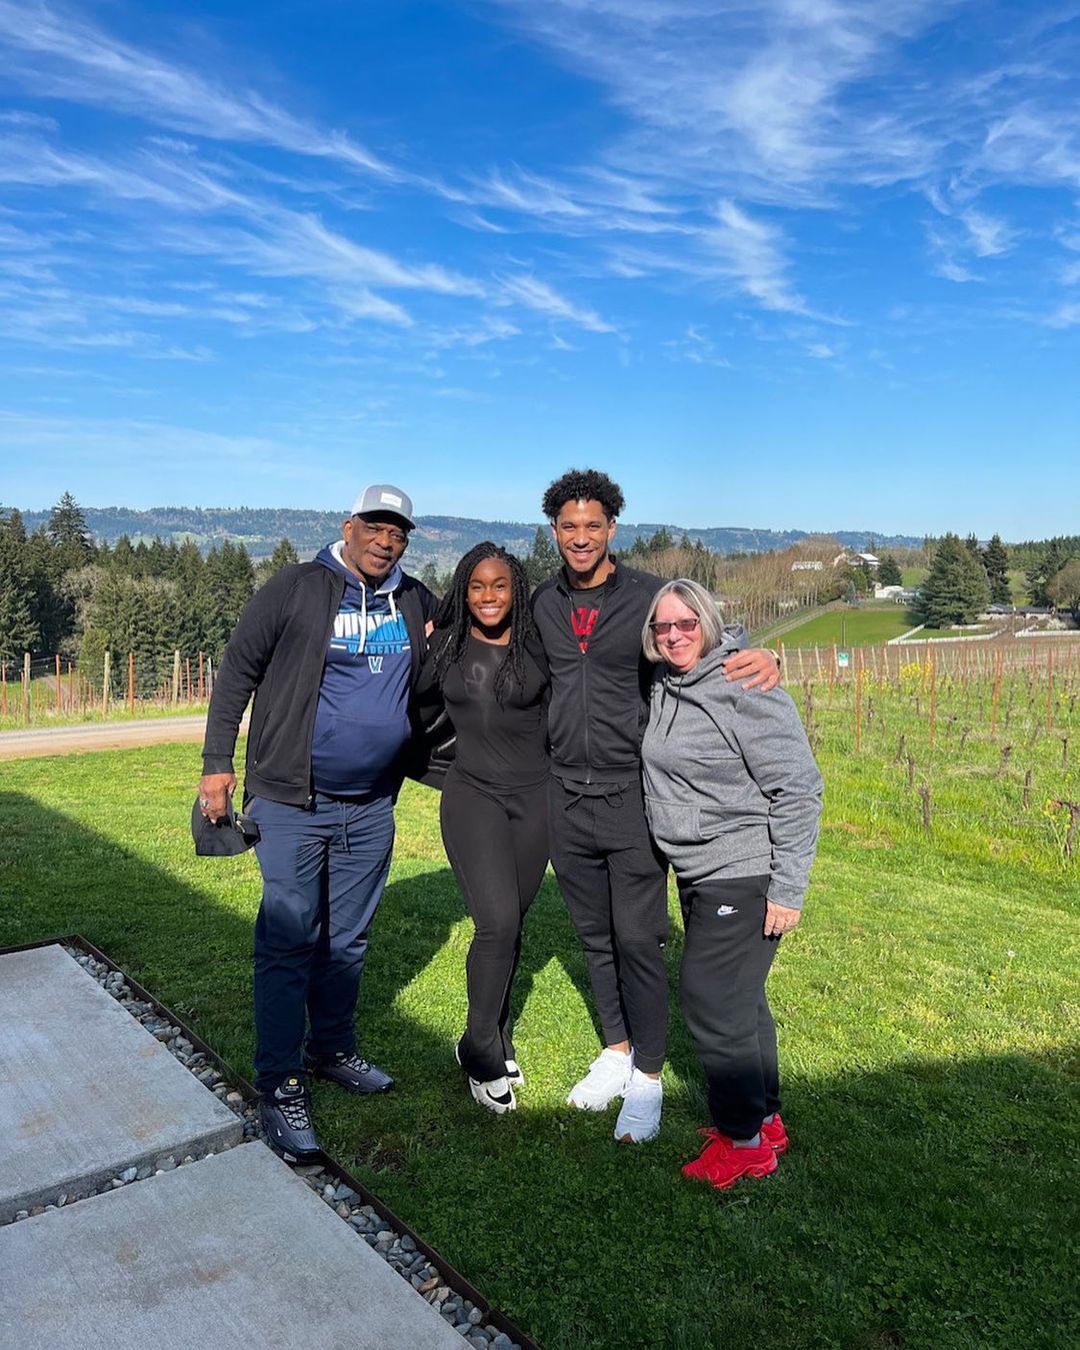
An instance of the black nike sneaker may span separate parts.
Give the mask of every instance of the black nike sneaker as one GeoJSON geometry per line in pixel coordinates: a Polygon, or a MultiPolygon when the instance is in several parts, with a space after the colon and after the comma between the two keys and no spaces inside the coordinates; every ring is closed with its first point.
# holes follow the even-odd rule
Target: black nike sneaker
{"type": "Polygon", "coordinates": [[[350,1092],[360,1094],[371,1094],[387,1092],[394,1086],[394,1078],[354,1052],[340,1052],[326,1059],[317,1059],[305,1052],[304,1067],[312,1075],[332,1082],[350,1092]]]}
{"type": "Polygon", "coordinates": [[[258,1105],[258,1116],[268,1144],[285,1162],[293,1164],[307,1164],[322,1161],[323,1156],[314,1131],[310,1111],[310,1100],[304,1083],[298,1076],[290,1076],[272,1093],[261,1094],[258,1105]]]}

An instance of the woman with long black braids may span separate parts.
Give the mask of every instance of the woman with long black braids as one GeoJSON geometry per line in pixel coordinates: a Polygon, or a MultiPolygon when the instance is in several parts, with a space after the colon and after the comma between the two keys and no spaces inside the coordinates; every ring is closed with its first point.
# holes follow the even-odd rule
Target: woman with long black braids
{"type": "Polygon", "coordinates": [[[456,734],[456,756],[442,788],[441,818],[443,843],[476,928],[467,959],[468,1021],[455,1053],[467,1076],[472,1097],[481,1105],[499,1114],[515,1109],[514,1083],[522,1083],[509,1026],[510,991],[519,956],[524,917],[540,886],[548,860],[546,714],[549,671],[530,613],[528,583],[520,562],[503,548],[487,541],[474,547],[458,564],[450,588],[437,614],[419,694],[439,688],[456,734]]]}

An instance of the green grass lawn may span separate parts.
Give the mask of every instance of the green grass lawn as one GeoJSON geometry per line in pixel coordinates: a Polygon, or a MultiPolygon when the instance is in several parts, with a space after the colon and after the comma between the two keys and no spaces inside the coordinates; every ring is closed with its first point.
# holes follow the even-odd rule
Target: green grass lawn
{"type": "Polygon", "coordinates": [[[904,633],[920,622],[918,616],[903,606],[893,604],[874,608],[864,606],[832,610],[782,634],[784,646],[801,647],[817,645],[830,646],[834,642],[847,648],[878,645],[904,633]]]}
{"type": "MultiPolygon", "coordinates": [[[[1049,732],[1043,731],[1045,692],[1017,677],[1001,692],[998,743],[988,738],[988,688],[940,681],[935,746],[928,745],[927,691],[911,676],[893,688],[866,687],[861,753],[855,754],[852,684],[813,689],[809,721],[827,783],[827,811],[804,924],[783,945],[771,983],[792,1148],[773,1177],[720,1194],[680,1178],[706,1116],[702,1079],[673,1001],[664,1126],[658,1141],[636,1149],[612,1143],[614,1113],[580,1114],[563,1105],[566,1091],[597,1050],[580,947],[550,876],[528,922],[517,994],[519,1056],[528,1077],[516,1115],[496,1118],[473,1105],[451,1056],[465,1013],[463,965],[471,929],[439,843],[436,795],[410,785],[399,803],[396,863],[375,928],[358,1016],[362,1049],[397,1076],[394,1093],[364,1101],[315,1085],[316,1115],[325,1146],[550,1350],[692,1350],[823,1347],[1070,1347],[1080,1342],[1075,1293],[1075,1109],[1079,864],[1063,865],[1064,819],[1046,803],[1077,794],[1075,768],[1061,768],[1064,734],[1080,754],[1075,690],[1058,690],[1049,732]],[[907,753],[933,794],[933,834],[923,833],[918,794],[907,787],[907,753]],[[1029,806],[1020,805],[1026,769],[1033,770],[1029,806]]],[[[147,985],[243,1073],[251,1075],[250,948],[259,888],[255,859],[195,859],[186,823],[198,768],[193,747],[171,746],[0,765],[0,945],[77,930],[147,985]]],[[[681,940],[674,907],[669,954],[673,994],[681,940]]]]}
{"type": "Polygon", "coordinates": [[[961,637],[969,637],[994,633],[1003,626],[1003,623],[990,623],[988,624],[967,626],[962,629],[949,628],[937,630],[924,627],[917,635],[916,641],[943,641],[954,640],[961,637]]]}

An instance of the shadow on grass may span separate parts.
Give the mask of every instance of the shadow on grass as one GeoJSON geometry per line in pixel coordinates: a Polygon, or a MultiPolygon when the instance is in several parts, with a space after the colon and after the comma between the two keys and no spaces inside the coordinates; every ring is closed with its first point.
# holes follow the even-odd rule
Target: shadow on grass
{"type": "MultiPolygon", "coordinates": [[[[611,1141],[612,1114],[573,1113],[527,1084],[515,1116],[493,1118],[470,1102],[449,1056],[453,1038],[404,1013],[398,995],[434,963],[463,912],[452,874],[445,868],[393,882],[377,922],[360,1013],[365,1048],[393,1068],[399,1089],[383,1098],[359,1101],[317,1086],[318,1123],[325,1144],[449,1259],[551,1350],[746,1347],[1065,1347],[1080,1343],[1069,1246],[1075,1197],[1075,1104],[1067,1050],[1040,1056],[1008,1053],[950,1064],[900,1052],[894,1061],[818,1078],[787,1076],[784,1105],[794,1144],[775,1177],[722,1194],[681,1181],[677,1167],[695,1151],[699,1115],[696,1071],[688,1067],[692,1091],[671,1093],[660,1138],[645,1149],[617,1148],[611,1141]]],[[[241,1072],[251,1074],[250,949],[259,878],[251,859],[189,868],[172,839],[168,868],[147,863],[144,827],[135,818],[126,826],[129,848],[16,793],[0,793],[0,946],[78,930],[171,1006],[241,1072]]],[[[549,880],[527,934],[520,997],[525,998],[554,953],[575,983],[584,981],[584,963],[572,928],[549,880]]],[[[686,1033],[673,1019],[672,1052],[676,1066],[693,1064],[686,1033]]],[[[564,1048],[553,1035],[535,1053],[557,1058],[564,1048]]]]}

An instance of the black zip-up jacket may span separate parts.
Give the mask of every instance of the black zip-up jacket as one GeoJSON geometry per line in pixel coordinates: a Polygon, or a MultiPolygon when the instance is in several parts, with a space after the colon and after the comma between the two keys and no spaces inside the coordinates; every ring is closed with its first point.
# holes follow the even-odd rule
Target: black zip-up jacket
{"type": "MultiPolygon", "coordinates": [[[[603,589],[591,634],[576,635],[573,616],[581,607],[580,592],[569,585],[564,570],[537,588],[532,600],[533,611],[550,667],[552,683],[548,725],[553,773],[559,778],[580,783],[627,784],[639,778],[641,742],[647,720],[653,668],[642,652],[642,629],[654,595],[665,581],[617,562],[603,589]]],[[[724,628],[739,648],[746,646],[746,631],[737,625],[724,628]]],[[[586,612],[577,626],[583,628],[589,619],[586,612]]]]}
{"type": "MultiPolygon", "coordinates": [[[[345,588],[345,574],[313,562],[286,566],[270,578],[249,601],[235,627],[214,682],[203,749],[203,770],[206,774],[231,772],[240,721],[251,695],[255,694],[248,734],[244,793],[302,807],[312,801],[311,744],[326,651],[345,588]]],[[[436,597],[418,580],[404,574],[393,598],[406,623],[411,649],[411,686],[415,688],[426,651],[425,625],[439,607],[436,597]]]]}

